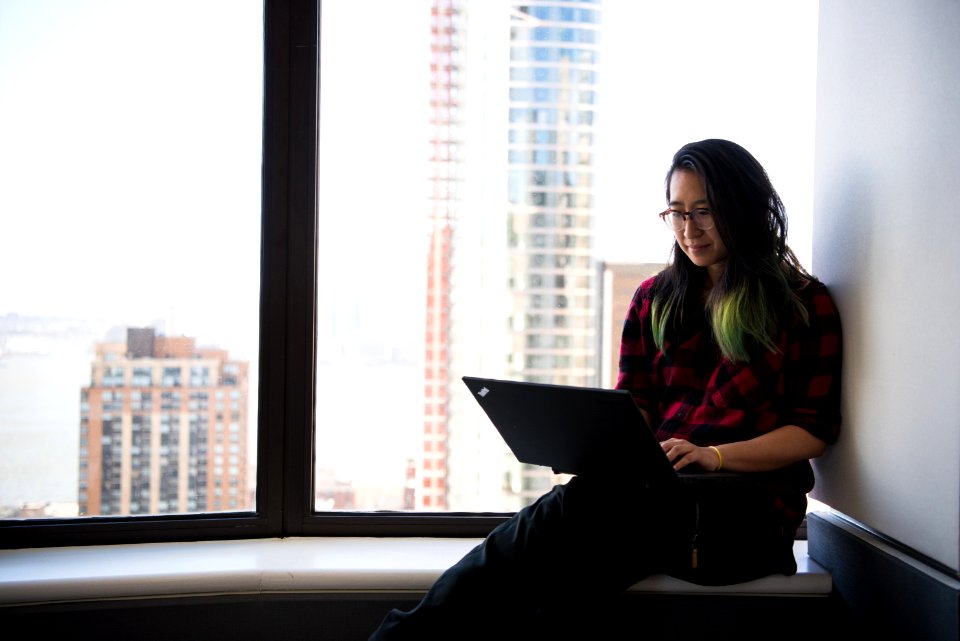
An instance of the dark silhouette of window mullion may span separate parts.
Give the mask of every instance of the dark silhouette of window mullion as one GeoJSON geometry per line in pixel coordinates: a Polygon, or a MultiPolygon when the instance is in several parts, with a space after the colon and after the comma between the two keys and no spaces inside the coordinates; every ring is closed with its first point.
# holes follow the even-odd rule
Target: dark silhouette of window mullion
{"type": "MultiPolygon", "coordinates": [[[[277,161],[287,163],[282,172],[287,178],[285,225],[279,235],[285,248],[285,310],[283,398],[283,467],[278,470],[273,467],[277,457],[271,457],[270,482],[282,478],[281,536],[302,535],[304,521],[312,512],[314,441],[314,418],[316,327],[318,98],[319,92],[319,0],[292,0],[289,4],[286,86],[276,87],[278,102],[286,101],[286,129],[278,135],[286,137],[286,157],[277,161]]],[[[268,519],[272,525],[276,521],[278,505],[269,489],[268,519]]],[[[266,429],[275,443],[274,425],[267,425],[266,429]]]]}

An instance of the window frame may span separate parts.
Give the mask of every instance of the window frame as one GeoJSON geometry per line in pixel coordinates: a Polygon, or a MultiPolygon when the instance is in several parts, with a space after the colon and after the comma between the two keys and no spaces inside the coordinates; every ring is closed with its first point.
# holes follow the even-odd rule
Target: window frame
{"type": "Polygon", "coordinates": [[[256,506],[253,512],[158,515],[127,517],[96,516],[72,518],[0,520],[0,548],[13,548],[302,536],[483,536],[510,515],[498,513],[313,512],[316,315],[318,149],[320,24],[322,0],[264,0],[260,314],[259,362],[260,366],[256,506]]]}

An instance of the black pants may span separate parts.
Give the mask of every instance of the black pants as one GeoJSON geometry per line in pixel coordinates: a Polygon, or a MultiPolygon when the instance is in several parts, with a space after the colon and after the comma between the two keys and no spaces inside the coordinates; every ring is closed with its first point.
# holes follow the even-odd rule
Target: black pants
{"type": "Polygon", "coordinates": [[[515,622],[537,630],[538,620],[548,613],[552,624],[563,630],[563,620],[580,621],[650,573],[665,573],[703,584],[736,583],[776,572],[795,573],[791,544],[782,540],[770,503],[761,498],[735,496],[723,488],[705,499],[688,488],[626,490],[627,480],[574,478],[567,484],[558,486],[493,530],[484,541],[442,574],[416,607],[406,612],[391,610],[370,640],[377,641],[392,639],[439,639],[502,638],[523,637],[515,622]],[[710,518],[717,530],[706,536],[705,519],[710,518]]]}

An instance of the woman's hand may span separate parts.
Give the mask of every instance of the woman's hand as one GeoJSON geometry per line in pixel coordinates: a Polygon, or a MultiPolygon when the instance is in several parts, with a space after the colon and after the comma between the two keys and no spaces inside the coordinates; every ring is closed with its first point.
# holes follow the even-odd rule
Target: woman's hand
{"type": "Polygon", "coordinates": [[[661,442],[661,446],[675,469],[679,470],[691,464],[697,464],[707,471],[725,470],[733,472],[762,472],[777,469],[802,460],[808,460],[820,456],[826,448],[826,443],[798,426],[788,425],[749,440],[722,444],[715,447],[700,447],[683,439],[671,438],[661,442]]]}
{"type": "Polygon", "coordinates": [[[661,446],[669,459],[673,464],[674,469],[678,471],[694,463],[707,471],[716,471],[722,468],[721,454],[712,447],[701,447],[683,439],[671,438],[661,442],[661,446]]]}

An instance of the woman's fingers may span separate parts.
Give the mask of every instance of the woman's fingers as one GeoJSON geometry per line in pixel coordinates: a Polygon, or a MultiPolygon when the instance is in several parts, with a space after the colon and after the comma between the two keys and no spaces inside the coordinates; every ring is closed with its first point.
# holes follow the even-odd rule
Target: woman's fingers
{"type": "Polygon", "coordinates": [[[672,438],[661,442],[661,446],[675,470],[679,470],[691,464],[698,464],[704,467],[704,456],[703,452],[705,448],[701,448],[683,439],[672,438]]]}

